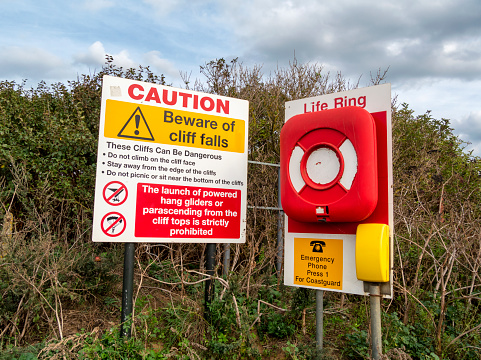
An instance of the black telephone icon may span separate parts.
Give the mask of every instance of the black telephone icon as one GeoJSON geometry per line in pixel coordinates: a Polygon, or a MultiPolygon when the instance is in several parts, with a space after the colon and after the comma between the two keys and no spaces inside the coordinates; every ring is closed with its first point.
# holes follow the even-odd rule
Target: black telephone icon
{"type": "Polygon", "coordinates": [[[323,253],[323,246],[327,246],[326,245],[324,241],[320,241],[316,240],[317,241],[311,241],[310,246],[313,246],[313,248],[312,252],[316,252],[323,253]]]}

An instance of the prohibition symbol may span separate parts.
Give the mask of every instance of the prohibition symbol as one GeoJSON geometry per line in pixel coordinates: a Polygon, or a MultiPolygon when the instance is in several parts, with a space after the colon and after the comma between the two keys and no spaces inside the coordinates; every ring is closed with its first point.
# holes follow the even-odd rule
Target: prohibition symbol
{"type": "Polygon", "coordinates": [[[145,118],[139,105],[120,131],[117,136],[120,137],[134,139],[145,140],[149,140],[154,141],[154,138],[145,118]]]}
{"type": "Polygon", "coordinates": [[[118,206],[122,204],[127,200],[128,194],[127,187],[122,183],[118,181],[113,181],[104,186],[103,193],[103,197],[106,202],[110,205],[114,206],[118,206]]]}
{"type": "Polygon", "coordinates": [[[116,237],[122,234],[126,227],[126,222],[125,217],[121,214],[117,212],[110,212],[103,217],[101,222],[101,226],[102,232],[106,235],[110,237],[116,237]]]}

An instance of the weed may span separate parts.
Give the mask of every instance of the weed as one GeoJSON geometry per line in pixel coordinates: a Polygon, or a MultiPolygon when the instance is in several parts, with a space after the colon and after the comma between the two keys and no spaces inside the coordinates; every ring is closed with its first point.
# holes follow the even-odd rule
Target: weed
{"type": "Polygon", "coordinates": [[[262,333],[281,339],[286,338],[294,334],[296,327],[292,320],[289,317],[282,314],[273,313],[262,317],[261,323],[258,329],[262,333]]]}
{"type": "Polygon", "coordinates": [[[39,344],[29,346],[24,348],[16,348],[11,346],[7,346],[7,348],[3,349],[0,348],[0,360],[37,360],[38,353],[44,345],[43,343],[37,343],[39,344]]]}
{"type": "Polygon", "coordinates": [[[367,331],[363,330],[356,330],[352,333],[346,335],[346,345],[343,351],[345,355],[346,355],[348,359],[369,359],[370,350],[369,341],[367,335],[367,331]]]}

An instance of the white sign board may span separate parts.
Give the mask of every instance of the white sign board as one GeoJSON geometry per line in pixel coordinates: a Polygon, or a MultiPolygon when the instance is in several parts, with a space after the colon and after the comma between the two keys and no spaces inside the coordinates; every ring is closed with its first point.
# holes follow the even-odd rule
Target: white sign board
{"type": "Polygon", "coordinates": [[[103,80],[96,181],[93,232],[93,241],[116,242],[191,242],[214,243],[245,243],[247,186],[248,106],[247,101],[114,77],[105,76],[103,80]]]}
{"type": "MultiPolygon", "coordinates": [[[[355,253],[357,225],[364,223],[377,223],[389,225],[391,236],[391,270],[393,261],[392,256],[393,211],[392,178],[391,100],[391,91],[390,84],[381,85],[287,102],[285,113],[286,122],[296,115],[352,106],[360,107],[368,111],[373,117],[376,127],[378,179],[378,201],[375,210],[367,219],[357,222],[328,222],[322,223],[296,221],[286,216],[285,223],[285,285],[355,294],[366,295],[363,282],[357,279],[355,253]]],[[[382,293],[392,296],[392,269],[390,282],[382,285],[382,293]]],[[[329,162],[326,154],[321,154],[315,158],[316,164],[329,162]]],[[[343,153],[346,168],[352,161],[357,168],[364,165],[350,160],[355,156],[346,157],[343,153]]],[[[336,174],[340,171],[336,168],[331,172],[336,174]]],[[[352,175],[352,182],[356,181],[356,175],[352,175]]],[[[323,172],[322,176],[328,176],[329,172],[323,172]]],[[[324,182],[333,180],[329,178],[324,182]]],[[[356,174],[356,169],[351,172],[356,174]]]]}

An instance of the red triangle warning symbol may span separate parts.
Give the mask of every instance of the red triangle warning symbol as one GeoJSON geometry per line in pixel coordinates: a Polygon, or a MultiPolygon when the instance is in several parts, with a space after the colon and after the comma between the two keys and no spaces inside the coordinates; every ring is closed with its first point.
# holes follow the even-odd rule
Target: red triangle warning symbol
{"type": "Polygon", "coordinates": [[[119,137],[135,139],[144,140],[149,140],[154,141],[154,138],[140,107],[137,107],[133,114],[130,117],[118,134],[117,136],[119,137]]]}

